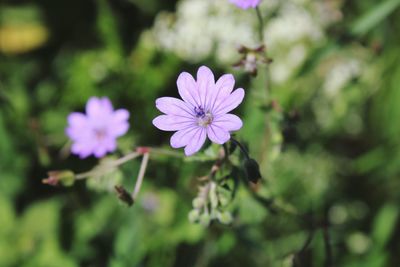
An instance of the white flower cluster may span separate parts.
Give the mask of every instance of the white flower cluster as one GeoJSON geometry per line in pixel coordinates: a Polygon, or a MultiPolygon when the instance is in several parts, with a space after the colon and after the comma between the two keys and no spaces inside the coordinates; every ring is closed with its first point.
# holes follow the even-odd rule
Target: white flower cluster
{"type": "Polygon", "coordinates": [[[279,45],[290,46],[304,40],[314,42],[321,41],[324,36],[322,27],[309,11],[309,10],[302,6],[293,3],[288,0],[279,10],[278,15],[268,21],[266,30],[265,31],[265,41],[270,49],[276,49],[279,45]]]}
{"type": "Polygon", "coordinates": [[[334,65],[331,68],[327,73],[326,76],[323,87],[325,91],[328,96],[333,97],[337,95],[341,89],[345,87],[348,82],[357,77],[361,74],[361,63],[358,59],[354,58],[347,59],[343,59],[339,61],[334,65]]]}
{"type": "MultiPolygon", "coordinates": [[[[185,60],[197,62],[213,55],[220,64],[230,64],[238,60],[237,47],[241,45],[254,47],[260,44],[257,40],[257,32],[258,22],[255,10],[242,10],[231,4],[226,0],[181,0],[178,5],[176,13],[161,13],[156,19],[153,31],[157,44],[162,48],[175,53],[185,60]]],[[[325,38],[324,28],[341,18],[338,6],[333,4],[336,0],[319,1],[303,0],[288,0],[283,2],[276,0],[266,0],[261,3],[260,7],[262,14],[267,16],[264,34],[269,54],[274,58],[280,58],[270,66],[274,83],[278,83],[286,81],[297,67],[303,63],[307,56],[309,49],[319,45],[325,38]]]]}
{"type": "Polygon", "coordinates": [[[240,45],[254,46],[256,43],[256,33],[253,29],[256,23],[255,13],[249,12],[244,12],[232,5],[226,0],[182,0],[178,5],[176,13],[161,13],[157,18],[153,30],[157,43],[163,48],[175,53],[184,59],[190,61],[199,61],[210,56],[215,52],[217,60],[224,63],[231,62],[237,53],[236,49],[240,45]]]}
{"type": "Polygon", "coordinates": [[[304,63],[310,50],[320,45],[325,39],[324,24],[317,18],[321,17],[317,14],[316,1],[298,0],[285,1],[278,10],[277,15],[267,21],[264,35],[265,39],[264,41],[267,45],[269,53],[272,57],[277,59],[270,67],[272,81],[279,84],[287,81],[296,69],[304,63]]]}
{"type": "Polygon", "coordinates": [[[318,125],[324,130],[329,131],[337,129],[344,130],[350,134],[356,134],[362,130],[363,124],[361,113],[363,109],[359,109],[359,103],[363,102],[366,97],[370,94],[369,90],[360,86],[362,83],[351,83],[356,79],[362,80],[367,84],[366,76],[368,76],[366,73],[367,67],[366,62],[370,53],[361,47],[355,46],[350,49],[338,51],[327,57],[320,63],[318,72],[322,83],[320,88],[320,92],[314,100],[312,104],[318,125]]]}

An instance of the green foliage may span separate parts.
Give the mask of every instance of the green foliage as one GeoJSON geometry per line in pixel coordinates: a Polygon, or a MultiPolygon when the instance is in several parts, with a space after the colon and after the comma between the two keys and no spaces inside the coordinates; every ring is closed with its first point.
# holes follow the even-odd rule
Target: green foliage
{"type": "MultiPolygon", "coordinates": [[[[236,112],[243,120],[245,126],[234,137],[243,143],[257,163],[244,161],[238,148],[230,155],[230,164],[235,167],[231,174],[223,167],[214,179],[198,181],[200,177],[209,175],[211,166],[219,156],[220,145],[208,145],[193,157],[182,159],[183,151],[177,150],[169,156],[152,153],[142,188],[133,206],[129,208],[119,201],[114,189],[116,184],[133,189],[141,161],[131,161],[120,168],[102,169],[100,164],[106,164],[142,145],[167,148],[170,134],[156,130],[150,122],[157,113],[153,100],[164,95],[177,96],[175,81],[181,71],[193,72],[200,64],[184,61],[177,55],[160,47],[151,28],[158,17],[178,6],[177,1],[146,0],[112,1],[57,1],[57,6],[51,0],[20,2],[6,0],[0,7],[0,267],[149,266],[285,266],[361,266],[370,267],[399,266],[400,136],[400,39],[399,0],[320,1],[341,6],[342,21],[327,28],[325,36],[316,42],[303,38],[299,44],[289,41],[266,53],[273,58],[270,69],[283,61],[278,55],[290,54],[287,50],[295,46],[305,49],[303,63],[298,65],[289,60],[282,70],[293,69],[285,81],[277,82],[262,64],[255,79],[218,61],[216,54],[211,54],[203,64],[213,66],[217,73],[234,72],[238,87],[246,88],[245,101],[236,112]],[[81,160],[69,153],[70,145],[65,135],[66,117],[71,111],[81,111],[90,96],[109,96],[115,108],[127,108],[131,113],[129,134],[118,140],[119,149],[116,154],[99,161],[92,158],[81,160]],[[65,179],[71,187],[50,187],[41,183],[49,170],[72,170],[76,173],[87,172],[97,166],[97,172],[84,181],[70,179],[72,174],[68,172],[65,179]],[[253,183],[248,182],[243,166],[249,166],[253,183]],[[48,38],[41,38],[31,25],[48,34],[48,38]],[[22,28],[8,30],[10,25],[22,28]],[[328,248],[332,254],[329,265],[328,248]]],[[[265,23],[282,15],[277,5],[266,13],[265,23]]],[[[302,11],[308,9],[311,1],[303,1],[302,11]]],[[[240,10],[231,16],[247,12],[240,10]]]]}
{"type": "Polygon", "coordinates": [[[393,12],[394,12],[399,5],[400,5],[400,1],[396,0],[387,0],[382,2],[376,6],[372,6],[369,11],[358,19],[353,25],[351,30],[353,34],[360,35],[364,35],[370,31],[385,19],[393,12]]]}

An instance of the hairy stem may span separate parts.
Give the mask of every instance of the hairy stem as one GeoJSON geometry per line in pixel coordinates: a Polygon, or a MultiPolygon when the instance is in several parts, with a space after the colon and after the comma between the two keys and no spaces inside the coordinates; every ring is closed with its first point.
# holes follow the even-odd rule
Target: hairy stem
{"type": "Polygon", "coordinates": [[[143,180],[144,176],[147,166],[150,154],[149,153],[145,153],[143,157],[142,162],[140,167],[138,176],[133,193],[132,194],[132,199],[135,200],[140,190],[143,180]]]}

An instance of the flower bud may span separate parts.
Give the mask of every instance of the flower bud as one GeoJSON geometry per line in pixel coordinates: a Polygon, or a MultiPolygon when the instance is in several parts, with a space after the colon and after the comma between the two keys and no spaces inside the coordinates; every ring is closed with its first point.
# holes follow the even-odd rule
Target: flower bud
{"type": "Polygon", "coordinates": [[[192,204],[194,208],[199,209],[203,207],[205,203],[205,202],[204,198],[200,197],[196,197],[198,198],[193,199],[192,204]]]}
{"type": "Polygon", "coordinates": [[[200,219],[200,224],[206,227],[209,226],[209,225],[211,221],[210,215],[209,214],[205,212],[206,213],[201,214],[200,219]]]}
{"type": "Polygon", "coordinates": [[[220,195],[219,196],[219,201],[221,206],[223,207],[227,206],[230,202],[231,198],[227,196],[222,194],[220,195]]]}
{"type": "Polygon", "coordinates": [[[72,171],[68,170],[65,170],[61,171],[52,171],[48,172],[48,178],[42,180],[42,183],[47,184],[53,186],[61,185],[66,186],[71,186],[74,184],[75,180],[75,175],[72,171]]]}
{"type": "Polygon", "coordinates": [[[243,164],[245,173],[248,180],[253,183],[256,183],[262,178],[257,161],[251,158],[246,158],[248,159],[245,159],[243,164]]]}
{"type": "Polygon", "coordinates": [[[191,223],[195,223],[199,221],[200,217],[200,211],[198,209],[194,209],[190,211],[188,215],[188,218],[191,223]]]}
{"type": "Polygon", "coordinates": [[[251,48],[243,46],[239,47],[238,52],[243,55],[239,62],[236,63],[232,66],[236,67],[240,67],[244,69],[244,71],[248,73],[253,76],[256,76],[258,71],[258,65],[263,64],[268,64],[272,62],[272,60],[268,58],[267,57],[265,52],[265,48],[266,49],[264,45],[255,48],[251,48]]]}
{"type": "Polygon", "coordinates": [[[117,195],[118,198],[129,206],[132,206],[134,202],[133,198],[132,197],[123,186],[116,185],[115,188],[117,195]]]}
{"type": "Polygon", "coordinates": [[[225,224],[231,224],[233,220],[233,218],[230,212],[226,211],[222,212],[218,212],[217,214],[217,217],[220,223],[225,224]]]}
{"type": "Polygon", "coordinates": [[[216,189],[216,184],[214,183],[212,183],[210,187],[209,196],[209,198],[211,205],[212,208],[216,208],[218,205],[218,199],[216,189]]]}

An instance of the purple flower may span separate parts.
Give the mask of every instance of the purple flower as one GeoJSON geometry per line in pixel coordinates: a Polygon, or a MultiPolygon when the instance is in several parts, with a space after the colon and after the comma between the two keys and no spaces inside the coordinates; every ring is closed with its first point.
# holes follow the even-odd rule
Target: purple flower
{"type": "Polygon", "coordinates": [[[179,93],[183,100],[171,97],[164,97],[156,99],[156,107],[167,115],[160,115],[153,120],[153,124],[158,128],[165,131],[178,131],[172,135],[170,140],[171,146],[175,148],[185,147],[185,154],[188,156],[193,154],[200,150],[205,141],[207,136],[213,143],[222,144],[226,142],[230,139],[230,131],[234,131],[239,130],[242,126],[242,121],[238,116],[227,113],[236,108],[242,101],[244,97],[244,90],[240,88],[232,92],[235,82],[234,77],[230,74],[226,74],[222,76],[215,82],[213,73],[208,67],[202,66],[197,73],[197,82],[188,72],[182,72],[177,79],[177,85],[179,93]]]}
{"type": "Polygon", "coordinates": [[[128,119],[129,117],[129,112],[124,109],[113,110],[112,104],[108,98],[104,97],[103,98],[91,97],[86,105],[86,114],[75,112],[71,113],[68,117],[68,126],[66,129],[66,133],[73,142],[71,149],[72,153],[79,155],[81,158],[85,158],[92,154],[99,158],[104,156],[107,152],[111,152],[115,150],[117,146],[116,142],[116,138],[125,134],[129,127],[128,119]]]}
{"type": "Polygon", "coordinates": [[[243,9],[254,8],[258,6],[260,4],[261,0],[229,0],[230,2],[243,9]]]}

